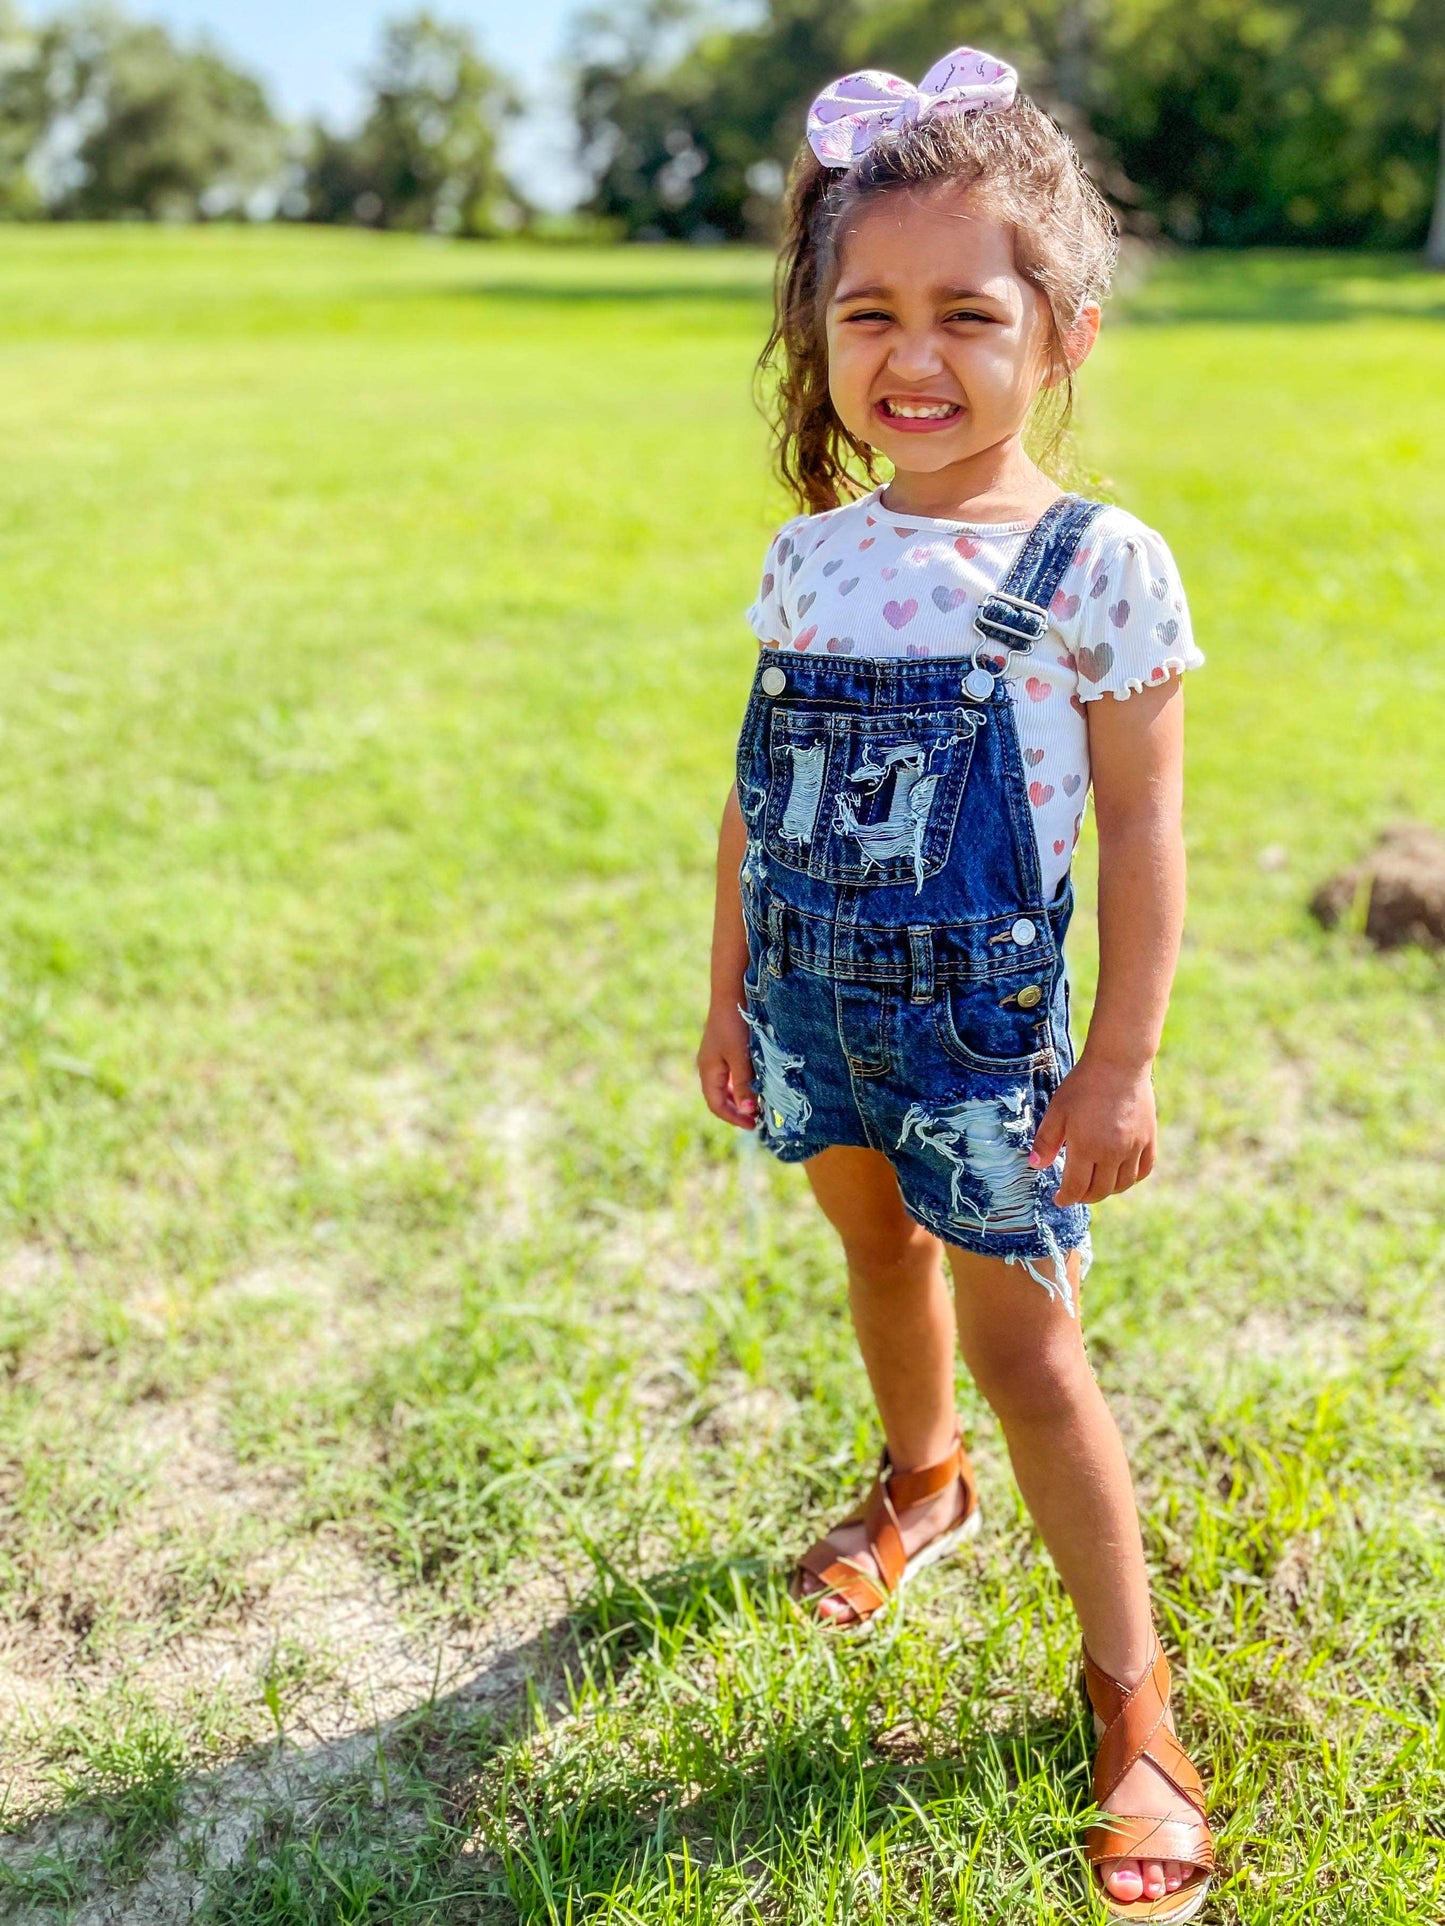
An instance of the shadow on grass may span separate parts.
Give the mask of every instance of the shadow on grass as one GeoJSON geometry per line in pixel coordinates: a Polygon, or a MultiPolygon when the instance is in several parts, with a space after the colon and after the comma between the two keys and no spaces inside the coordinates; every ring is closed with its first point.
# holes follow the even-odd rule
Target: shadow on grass
{"type": "Polygon", "coordinates": [[[426,1888],[445,1898],[456,1882],[447,1870],[457,1851],[457,1832],[450,1819],[456,1789],[529,1718],[553,1716],[566,1705],[568,1671],[579,1650],[578,1622],[567,1616],[507,1649],[466,1680],[391,1719],[310,1746],[290,1734],[247,1752],[217,1771],[180,1775],[169,1760],[160,1774],[138,1772],[131,1783],[67,1798],[0,1843],[0,1919],[126,1922],[155,1926],[184,1921],[350,1920],[372,1917],[340,1903],[346,1891],[426,1888]]]}
{"type": "Polygon", "coordinates": [[[1201,252],[1160,255],[1138,287],[1119,296],[1120,317],[1132,325],[1221,324],[1304,324],[1386,319],[1445,321],[1445,274],[1430,271],[1419,256],[1267,251],[1232,253],[1201,252]]]}
{"type": "Polygon", "coordinates": [[[672,302],[766,304],[770,298],[769,286],[764,279],[710,282],[678,279],[666,281],[601,281],[499,280],[437,290],[446,297],[473,300],[595,306],[615,303],[656,305],[672,302]]]}
{"type": "MultiPolygon", "coordinates": [[[[811,1662],[794,1647],[769,1689],[750,1673],[748,1653],[734,1659],[715,1646],[702,1664],[671,1674],[652,1710],[634,1703],[623,1673],[608,1669],[600,1680],[606,1702],[630,1705],[636,1737],[615,1748],[606,1706],[582,1734],[545,1733],[480,1784],[472,1824],[498,1866],[511,1916],[559,1923],[594,1915],[676,1922],[720,1918],[967,1918],[975,1889],[1030,1909],[1046,1864],[1063,1858],[1074,1865],[1077,1905],[1085,1902],[1072,1783],[1085,1756],[1080,1712],[971,1727],[960,1744],[925,1737],[907,1724],[889,1727],[877,1683],[889,1669],[887,1629],[868,1644],[863,1664],[841,1669],[844,1648],[818,1634],[830,1656],[831,1684],[809,1698],[798,1674],[811,1662]],[[711,1694],[712,1666],[719,1666],[718,1694],[748,1701],[731,1734],[701,1711],[689,1717],[689,1693],[711,1694]]],[[[776,1627],[777,1579],[754,1560],[679,1568],[635,1584],[606,1573],[587,1609],[597,1655],[625,1666],[646,1656],[669,1663],[692,1637],[728,1620],[752,1620],[766,1636],[776,1627]]]]}
{"type": "MultiPolygon", "coordinates": [[[[1428,270],[1419,256],[1278,251],[1200,252],[1162,251],[1148,262],[1138,285],[1118,298],[1120,317],[1134,325],[1331,323],[1388,318],[1436,322],[1445,319],[1445,275],[1428,270]]],[[[670,303],[763,305],[771,298],[768,277],[688,275],[670,271],[670,262],[646,250],[621,247],[599,257],[595,274],[500,276],[437,289],[448,300],[588,307],[664,305],[670,303]]]]}
{"type": "MultiPolygon", "coordinates": [[[[737,1745],[722,1745],[700,1728],[685,1760],[609,1743],[608,1716],[631,1698],[631,1672],[646,1660],[653,1684],[692,1645],[728,1623],[768,1624],[777,1598],[775,1577],[757,1559],[699,1561],[635,1580],[599,1556],[596,1583],[584,1603],[454,1687],[394,1719],[309,1748],[285,1739],[169,1788],[162,1826],[126,1834],[125,1799],[81,1803],[38,1822],[0,1858],[0,1918],[114,1926],[273,1926],[282,1920],[327,1926],[415,1917],[436,1926],[470,1922],[581,1919],[606,1902],[657,1909],[658,1918],[709,1917],[722,1900],[789,1906],[837,1884],[867,1883],[877,1849],[891,1878],[948,1880],[967,1875],[949,1861],[949,1813],[990,1814],[1024,1786],[1035,1804],[1033,1829],[1067,1840],[1073,1817],[1052,1793],[1080,1757],[1078,1724],[1064,1717],[972,1734],[957,1751],[942,1752],[905,1733],[873,1731],[871,1689],[842,1678],[799,1719],[741,1680],[730,1688],[747,1702],[737,1745]],[[698,1911],[663,1896],[686,1889],[698,1911]]],[[[154,1789],[138,1783],[131,1803],[154,1806],[154,1789]]]]}
{"type": "Polygon", "coordinates": [[[708,1563],[634,1581],[598,1554],[596,1584],[579,1608],[497,1655],[472,1676],[389,1720],[316,1744],[289,1734],[209,1772],[186,1772],[172,1749],[136,1753],[130,1771],[101,1788],[64,1788],[49,1811],[0,1839],[0,1920],[159,1925],[194,1920],[230,1926],[295,1919],[318,1923],[385,1917],[419,1903],[436,1909],[434,1919],[478,1918],[474,1903],[494,1896],[499,1879],[466,1853],[470,1792],[493,1758],[530,1729],[566,1713],[579,1681],[600,1672],[615,1689],[639,1656],[672,1653],[737,1600],[738,1567],[708,1563]]]}

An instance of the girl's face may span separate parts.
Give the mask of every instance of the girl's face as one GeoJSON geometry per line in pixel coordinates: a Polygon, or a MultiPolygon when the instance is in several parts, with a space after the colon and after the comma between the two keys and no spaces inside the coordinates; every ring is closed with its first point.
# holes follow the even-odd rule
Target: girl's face
{"type": "MultiPolygon", "coordinates": [[[[839,278],[826,315],[830,394],[838,416],[853,435],[886,455],[900,471],[934,473],[1019,435],[1039,387],[1052,376],[1051,327],[1046,297],[1015,266],[1012,230],[953,188],[920,191],[894,190],[881,195],[856,217],[841,241],[839,278]]],[[[1070,362],[1082,361],[1098,330],[1098,308],[1088,307],[1067,344],[1070,362]]]]}

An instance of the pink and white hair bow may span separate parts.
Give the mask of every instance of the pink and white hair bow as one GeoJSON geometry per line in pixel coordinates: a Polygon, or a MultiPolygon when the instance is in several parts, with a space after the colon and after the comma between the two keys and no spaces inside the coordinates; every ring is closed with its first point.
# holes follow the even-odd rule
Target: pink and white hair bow
{"type": "Polygon", "coordinates": [[[935,114],[963,114],[1008,108],[1016,97],[1018,76],[1014,68],[985,53],[964,46],[942,57],[925,75],[917,88],[895,74],[877,70],[862,70],[833,81],[814,101],[808,115],[807,138],[818,159],[828,166],[846,166],[866,153],[879,137],[935,114]]]}

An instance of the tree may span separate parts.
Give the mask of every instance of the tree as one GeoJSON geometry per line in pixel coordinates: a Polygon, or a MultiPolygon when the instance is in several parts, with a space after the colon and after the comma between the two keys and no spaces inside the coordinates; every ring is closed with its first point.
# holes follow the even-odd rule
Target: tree
{"type": "Polygon", "coordinates": [[[483,59],[468,29],[445,24],[425,12],[387,24],[370,84],[371,101],[363,124],[353,137],[315,129],[303,185],[308,220],[353,221],[382,227],[482,236],[515,226],[523,209],[501,170],[498,151],[501,126],[518,105],[510,86],[483,59]]]}
{"type": "Polygon", "coordinates": [[[758,26],[730,32],[713,28],[706,8],[692,0],[640,0],[617,13],[595,11],[583,17],[574,42],[575,106],[582,157],[595,182],[589,208],[637,237],[737,239],[765,234],[770,226],[807,102],[820,81],[844,64],[864,0],[775,0],[758,26]]]}
{"type": "Polygon", "coordinates": [[[798,141],[805,105],[818,85],[847,66],[881,65],[915,78],[949,45],[967,39],[1011,58],[1032,92],[1071,129],[1107,191],[1144,221],[1186,242],[1419,245],[1435,191],[1441,99],[1445,96],[1445,0],[1193,0],[1186,10],[1167,0],[832,0],[769,0],[757,24],[727,32],[681,0],[635,0],[624,12],[590,19],[576,51],[576,97],[583,152],[594,176],[594,210],[620,219],[630,233],[741,235],[766,229],[768,206],[798,141]],[[690,19],[693,33],[679,51],[676,34],[690,19]]]}
{"type": "Polygon", "coordinates": [[[1229,244],[1420,245],[1429,219],[1441,98],[1445,96],[1445,0],[1194,0],[1189,9],[1160,13],[1158,0],[1116,0],[1107,15],[1090,113],[1097,132],[1145,194],[1165,228],[1179,238],[1229,244]]]}
{"type": "Polygon", "coordinates": [[[24,219],[44,213],[36,184],[27,169],[27,162],[43,132],[43,115],[33,89],[22,80],[34,57],[33,37],[25,31],[17,10],[5,0],[0,0],[0,219],[24,219]]]}
{"type": "MultiPolygon", "coordinates": [[[[261,85],[204,42],[183,48],[162,27],[133,22],[110,6],[84,6],[65,12],[32,33],[0,72],[0,205],[23,209],[27,196],[51,218],[191,219],[233,213],[274,177],[280,156],[280,131],[261,85]]],[[[20,38],[12,28],[6,44],[18,47],[20,38]]]]}

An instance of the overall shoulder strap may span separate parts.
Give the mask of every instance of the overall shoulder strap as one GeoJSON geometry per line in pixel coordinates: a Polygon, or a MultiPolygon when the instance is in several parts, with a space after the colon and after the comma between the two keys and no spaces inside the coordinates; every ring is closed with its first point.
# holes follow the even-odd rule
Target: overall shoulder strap
{"type": "Polygon", "coordinates": [[[1004,585],[984,598],[973,624],[978,634],[1010,651],[1027,651],[1047,630],[1049,605],[1085,533],[1102,510],[1103,504],[1067,494],[1051,505],[1026,535],[1004,585]]]}

